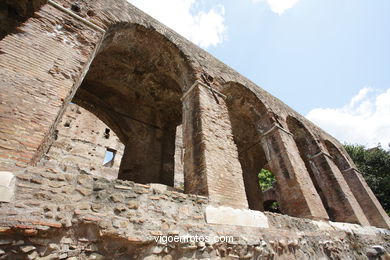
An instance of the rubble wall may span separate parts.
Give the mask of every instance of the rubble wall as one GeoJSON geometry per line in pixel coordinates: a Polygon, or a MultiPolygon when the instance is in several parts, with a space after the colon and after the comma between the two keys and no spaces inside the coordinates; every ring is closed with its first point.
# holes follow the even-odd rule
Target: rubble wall
{"type": "MultiPolygon", "coordinates": [[[[226,208],[218,217],[218,207],[211,212],[207,197],[184,194],[160,184],[143,185],[121,180],[109,180],[82,172],[64,172],[53,164],[49,167],[31,167],[15,172],[16,178],[15,198],[11,203],[1,204],[0,217],[0,259],[191,259],[195,258],[202,259],[367,259],[373,252],[372,246],[381,246],[385,250],[390,250],[390,234],[388,230],[342,223],[321,222],[265,212],[259,223],[261,227],[247,226],[244,222],[231,226],[207,223],[215,221],[227,221],[226,208]],[[206,236],[230,236],[235,239],[229,242],[207,243],[201,241],[184,243],[168,243],[156,242],[155,238],[162,235],[173,236],[181,235],[206,236]]],[[[249,213],[241,210],[238,215],[230,214],[231,220],[249,213]]]]}

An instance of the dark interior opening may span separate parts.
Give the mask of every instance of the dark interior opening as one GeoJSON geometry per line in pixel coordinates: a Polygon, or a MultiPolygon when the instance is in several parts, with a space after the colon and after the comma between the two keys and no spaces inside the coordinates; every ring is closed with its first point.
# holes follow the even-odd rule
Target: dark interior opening
{"type": "Polygon", "coordinates": [[[278,202],[275,200],[265,200],[263,206],[264,204],[264,211],[266,211],[276,213],[281,213],[278,202]]]}
{"type": "Polygon", "coordinates": [[[104,132],[104,138],[109,139],[110,137],[110,129],[106,128],[104,132]]]}

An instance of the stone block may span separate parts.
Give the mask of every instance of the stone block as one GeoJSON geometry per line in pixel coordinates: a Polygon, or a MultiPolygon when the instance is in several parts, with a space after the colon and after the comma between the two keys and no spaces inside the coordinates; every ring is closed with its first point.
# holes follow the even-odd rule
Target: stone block
{"type": "Polygon", "coordinates": [[[169,190],[173,190],[173,189],[166,185],[157,183],[152,183],[151,182],[150,187],[156,194],[156,192],[159,193],[163,193],[169,190]]]}
{"type": "Polygon", "coordinates": [[[209,224],[233,225],[250,227],[267,228],[269,227],[268,223],[268,219],[262,212],[249,210],[245,209],[235,209],[228,207],[222,207],[224,206],[219,207],[207,206],[206,209],[206,222],[209,224]]]}
{"type": "Polygon", "coordinates": [[[9,202],[13,199],[15,190],[15,176],[13,173],[4,171],[0,171],[0,202],[9,202]]]}

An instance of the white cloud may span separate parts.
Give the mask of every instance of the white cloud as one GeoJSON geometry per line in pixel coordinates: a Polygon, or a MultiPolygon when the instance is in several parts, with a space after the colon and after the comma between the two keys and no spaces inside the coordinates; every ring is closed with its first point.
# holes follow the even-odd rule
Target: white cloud
{"type": "Polygon", "coordinates": [[[340,108],[317,108],[310,111],[306,117],[315,123],[341,141],[353,144],[361,144],[370,147],[374,147],[380,142],[383,148],[387,149],[390,142],[390,89],[380,92],[370,88],[362,88],[357,95],[352,98],[348,104],[340,108]]]}
{"type": "Polygon", "coordinates": [[[159,0],[127,0],[131,3],[145,12],[174,30],[199,46],[206,48],[210,46],[215,46],[223,42],[225,35],[226,27],[224,17],[225,11],[223,6],[219,5],[216,7],[209,10],[198,10],[194,11],[199,4],[200,0],[167,0],[163,1],[159,0]]]}
{"type": "Polygon", "coordinates": [[[292,8],[299,0],[252,0],[252,2],[257,3],[255,2],[267,1],[268,4],[270,8],[273,12],[278,14],[281,15],[288,9],[292,8]]]}

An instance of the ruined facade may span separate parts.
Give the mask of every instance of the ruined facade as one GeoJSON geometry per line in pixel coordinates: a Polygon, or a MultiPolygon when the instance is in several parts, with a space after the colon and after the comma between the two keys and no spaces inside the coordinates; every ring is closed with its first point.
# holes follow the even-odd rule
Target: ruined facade
{"type": "Polygon", "coordinates": [[[277,99],[213,57],[123,0],[64,0],[48,1],[25,0],[0,2],[0,101],[0,259],[189,259],[193,258],[290,259],[347,258],[365,259],[379,256],[390,248],[389,218],[340,143],[277,99]],[[229,235],[234,237],[234,242],[207,243],[202,242],[158,244],[153,238],[163,235],[175,236],[186,234],[208,236],[229,235]],[[272,189],[261,192],[256,175],[265,168],[274,173],[277,181],[272,189]],[[282,215],[264,212],[264,204],[268,201],[278,201],[282,215]]]}

